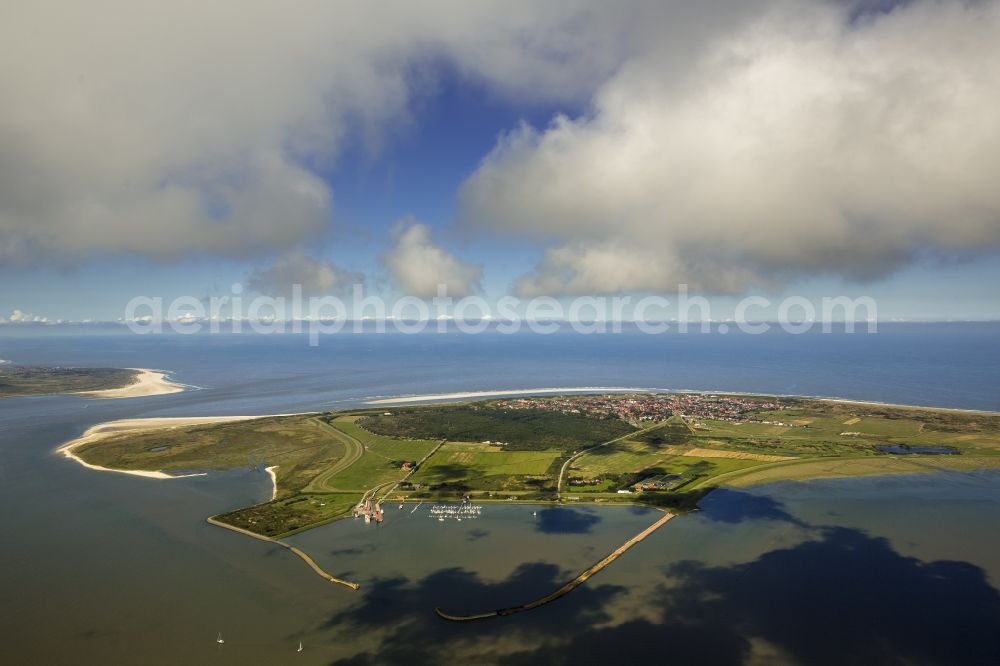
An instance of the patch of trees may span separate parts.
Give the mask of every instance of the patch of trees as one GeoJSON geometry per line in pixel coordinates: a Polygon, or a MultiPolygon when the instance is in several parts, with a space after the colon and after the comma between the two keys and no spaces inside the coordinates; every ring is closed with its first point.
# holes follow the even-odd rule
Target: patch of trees
{"type": "Polygon", "coordinates": [[[599,418],[584,414],[570,414],[538,410],[506,410],[492,407],[448,406],[395,412],[389,415],[373,414],[360,420],[359,425],[377,434],[400,438],[433,439],[447,439],[452,441],[503,442],[503,448],[511,451],[573,450],[610,440],[634,430],[632,426],[616,418],[599,418]]]}

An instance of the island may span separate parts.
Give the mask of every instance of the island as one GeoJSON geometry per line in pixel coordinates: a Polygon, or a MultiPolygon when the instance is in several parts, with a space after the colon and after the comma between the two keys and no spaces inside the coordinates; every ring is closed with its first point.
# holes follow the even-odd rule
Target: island
{"type": "MultiPolygon", "coordinates": [[[[348,411],[247,417],[212,417],[120,421],[100,425],[59,449],[65,455],[93,468],[163,478],[245,466],[270,475],[274,489],[268,501],[209,518],[211,523],[297,550],[280,539],[351,515],[376,524],[384,520],[383,502],[548,503],[628,503],[652,506],[665,512],[665,517],[557,592],[524,606],[461,618],[438,612],[450,620],[483,619],[534,608],[572,589],[674,515],[697,509],[698,501],[715,488],[832,477],[1000,468],[1000,414],[791,397],[695,393],[624,393],[616,394],[512,397],[453,404],[386,403],[348,411]]],[[[350,585],[323,572],[303,552],[296,553],[327,579],[350,585]]]]}
{"type": "Polygon", "coordinates": [[[63,394],[78,394],[84,397],[99,399],[129,398],[178,392],[184,387],[168,380],[165,372],[144,368],[91,368],[36,366],[26,366],[3,363],[0,367],[0,398],[9,397],[63,394]]]}

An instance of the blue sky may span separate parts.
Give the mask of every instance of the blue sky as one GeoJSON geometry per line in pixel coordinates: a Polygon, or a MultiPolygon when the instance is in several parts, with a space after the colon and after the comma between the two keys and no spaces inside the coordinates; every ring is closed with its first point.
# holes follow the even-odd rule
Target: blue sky
{"type": "MultiPolygon", "coordinates": [[[[252,40],[226,43],[183,44],[139,15],[124,14],[117,30],[151,31],[149,54],[140,36],[114,47],[147,63],[147,74],[115,69],[86,46],[98,16],[70,16],[48,62],[35,45],[6,34],[26,58],[0,71],[5,98],[25,100],[0,118],[0,172],[8,189],[0,189],[0,318],[18,310],[52,320],[116,320],[134,295],[203,298],[228,293],[233,283],[250,283],[263,294],[294,278],[336,294],[361,275],[370,294],[427,296],[422,277],[494,301],[506,295],[568,297],[660,294],[672,299],[681,282],[711,299],[715,318],[726,318],[744,295],[869,296],[877,300],[880,320],[1000,319],[1000,199],[986,176],[996,166],[998,121],[985,111],[997,93],[983,55],[1000,14],[995,2],[963,8],[915,2],[859,20],[856,8],[818,1],[793,8],[765,0],[709,10],[665,3],[623,18],[587,2],[502,13],[502,5],[410,18],[388,27],[362,10],[293,18],[275,29],[272,59],[236,67],[260,46],[252,40]],[[156,105],[128,97],[135,87],[156,86],[156,105]],[[75,55],[80,71],[62,71],[57,63],[75,55]],[[288,44],[314,45],[288,56],[288,44]],[[191,64],[201,47],[208,66],[191,64]]],[[[46,19],[26,11],[11,31],[46,19]]],[[[271,26],[274,14],[245,17],[271,26]]],[[[164,12],[198,11],[183,3],[164,12]]]]}

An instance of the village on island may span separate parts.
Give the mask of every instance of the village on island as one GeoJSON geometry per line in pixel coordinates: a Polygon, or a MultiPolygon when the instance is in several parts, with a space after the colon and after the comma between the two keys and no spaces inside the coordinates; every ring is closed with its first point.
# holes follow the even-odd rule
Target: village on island
{"type": "Polygon", "coordinates": [[[501,409],[520,410],[526,409],[555,411],[567,414],[585,414],[598,417],[615,417],[627,422],[664,421],[676,415],[692,423],[700,418],[738,422],[765,422],[750,416],[755,412],[785,409],[787,405],[776,399],[762,400],[758,397],[691,393],[647,393],[635,395],[595,395],[552,397],[523,397],[497,401],[496,406],[501,409]]]}

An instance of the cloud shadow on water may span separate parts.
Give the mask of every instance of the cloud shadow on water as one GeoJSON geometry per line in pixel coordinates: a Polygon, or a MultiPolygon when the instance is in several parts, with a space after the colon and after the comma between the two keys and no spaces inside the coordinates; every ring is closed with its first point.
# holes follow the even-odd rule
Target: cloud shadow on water
{"type": "Polygon", "coordinates": [[[565,632],[567,625],[585,627],[607,621],[608,617],[602,609],[615,597],[623,593],[624,587],[606,584],[596,584],[574,590],[578,603],[564,606],[555,613],[545,608],[500,620],[461,624],[444,621],[434,613],[435,606],[458,614],[479,612],[521,604],[553,591],[562,585],[571,575],[552,564],[536,562],[521,565],[505,580],[497,582],[487,581],[462,568],[441,569],[414,583],[400,577],[377,580],[365,591],[361,604],[329,617],[327,628],[350,633],[386,631],[376,650],[333,662],[337,664],[380,664],[403,663],[415,666],[451,661],[462,663],[449,654],[448,641],[483,640],[486,645],[511,635],[557,635],[565,632]]]}
{"type": "Polygon", "coordinates": [[[330,618],[330,626],[352,631],[385,631],[372,651],[338,663],[373,664],[390,663],[429,664],[451,659],[457,648],[477,653],[477,663],[534,664],[624,663],[668,658],[673,663],[723,664],[784,663],[828,665],[909,663],[963,665],[1000,663],[1000,593],[989,584],[982,569],[962,561],[922,561],[896,552],[887,541],[855,529],[822,527],[816,539],[766,553],[754,560],[727,566],[709,566],[696,560],[649,567],[648,585],[627,591],[634,614],[610,617],[606,606],[627,592],[623,587],[600,584],[600,575],[561,600],[527,613],[466,625],[443,622],[432,613],[435,605],[457,613],[484,611],[530,600],[562,585],[565,574],[552,564],[523,564],[506,582],[486,582],[462,569],[442,569],[413,584],[394,579],[377,582],[356,608],[330,618]]]}
{"type": "Polygon", "coordinates": [[[725,488],[716,488],[699,502],[700,516],[716,522],[731,523],[738,523],[748,520],[766,520],[785,521],[804,527],[804,523],[786,511],[783,503],[769,496],[725,488]]]}
{"type": "Polygon", "coordinates": [[[536,524],[536,530],[547,534],[582,534],[591,533],[593,527],[603,519],[594,512],[571,508],[557,507],[544,509],[538,512],[536,524]]]}
{"type": "Polygon", "coordinates": [[[360,555],[373,550],[373,546],[369,545],[366,545],[362,547],[348,547],[335,549],[331,550],[329,554],[334,557],[351,556],[360,555]]]}

